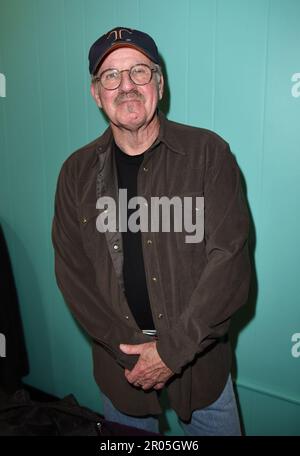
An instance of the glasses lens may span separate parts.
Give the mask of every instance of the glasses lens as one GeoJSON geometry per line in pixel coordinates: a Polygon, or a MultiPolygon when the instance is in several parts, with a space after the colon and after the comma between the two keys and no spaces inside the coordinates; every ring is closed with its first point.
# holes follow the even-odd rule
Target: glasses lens
{"type": "Polygon", "coordinates": [[[101,74],[100,79],[101,84],[105,89],[112,90],[118,88],[120,84],[121,80],[121,74],[125,71],[129,71],[130,78],[135,84],[139,85],[143,85],[147,84],[151,81],[152,75],[152,70],[148,65],[144,64],[138,64],[134,66],[129,70],[124,70],[120,71],[116,69],[109,69],[105,71],[101,74]]]}
{"type": "Polygon", "coordinates": [[[152,75],[152,73],[151,68],[144,64],[138,64],[131,68],[130,72],[130,76],[133,82],[138,85],[142,85],[146,84],[150,82],[152,75]]]}
{"type": "Polygon", "coordinates": [[[110,69],[108,70],[103,72],[101,76],[101,83],[104,88],[112,90],[113,89],[117,88],[120,82],[120,73],[118,70],[114,69],[110,69]]]}

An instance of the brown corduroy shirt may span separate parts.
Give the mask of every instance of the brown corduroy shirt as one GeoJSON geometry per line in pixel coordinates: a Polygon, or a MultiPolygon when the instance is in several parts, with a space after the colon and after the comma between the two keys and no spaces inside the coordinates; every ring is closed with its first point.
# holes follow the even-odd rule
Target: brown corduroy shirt
{"type": "MultiPolygon", "coordinates": [[[[158,338],[157,349],[162,360],[175,374],[165,385],[171,406],[182,420],[189,420],[193,410],[207,406],[216,400],[224,388],[231,366],[231,351],[227,336],[231,317],[247,300],[250,277],[248,245],[249,216],[240,183],[240,172],[228,144],[213,132],[172,122],[159,113],[160,131],[157,140],[145,154],[138,176],[138,195],[142,196],[150,203],[151,197],[204,196],[204,240],[198,243],[185,243],[185,232],[142,232],[142,245],[147,284],[151,308],[158,338]]],[[[124,367],[131,369],[137,360],[137,355],[125,355],[119,348],[119,343],[136,344],[151,341],[150,337],[143,334],[135,322],[125,297],[122,269],[123,265],[122,233],[118,231],[101,233],[96,229],[96,221],[101,210],[96,209],[97,198],[110,195],[118,203],[118,191],[116,167],[112,152],[113,132],[108,128],[101,137],[72,154],[62,166],[57,186],[52,234],[55,256],[55,269],[58,285],[73,314],[92,339],[95,378],[100,388],[123,413],[138,416],[162,413],[156,390],[143,391],[128,383],[124,374],[124,367]]]]}

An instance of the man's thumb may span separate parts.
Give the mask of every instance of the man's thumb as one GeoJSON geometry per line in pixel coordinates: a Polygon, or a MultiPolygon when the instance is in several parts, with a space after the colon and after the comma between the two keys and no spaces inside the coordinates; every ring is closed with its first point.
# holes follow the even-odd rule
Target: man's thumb
{"type": "Polygon", "coordinates": [[[141,352],[141,347],[138,345],[134,345],[120,344],[119,346],[121,350],[122,351],[127,354],[140,354],[141,352]]]}

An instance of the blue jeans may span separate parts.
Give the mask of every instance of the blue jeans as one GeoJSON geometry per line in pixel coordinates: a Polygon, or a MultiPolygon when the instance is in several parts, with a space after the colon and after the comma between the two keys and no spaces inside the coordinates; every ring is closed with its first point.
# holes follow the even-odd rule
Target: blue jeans
{"type": "MultiPolygon", "coordinates": [[[[184,422],[179,419],[181,425],[186,436],[241,436],[240,422],[231,377],[230,375],[222,393],[217,400],[206,408],[193,411],[190,422],[184,422]]],[[[148,431],[159,433],[159,424],[158,417],[154,416],[140,417],[136,417],[124,414],[115,408],[110,400],[103,394],[104,416],[107,420],[116,422],[148,431]]]]}

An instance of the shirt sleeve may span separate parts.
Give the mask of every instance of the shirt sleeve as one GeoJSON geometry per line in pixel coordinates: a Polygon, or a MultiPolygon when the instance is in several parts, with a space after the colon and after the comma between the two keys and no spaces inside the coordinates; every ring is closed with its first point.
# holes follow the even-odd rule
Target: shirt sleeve
{"type": "Polygon", "coordinates": [[[207,257],[207,263],[184,311],[176,321],[172,321],[168,332],[160,334],[157,343],[157,350],[165,364],[175,373],[180,373],[182,368],[213,343],[228,333],[231,316],[247,302],[250,280],[250,265],[248,245],[249,221],[249,216],[247,207],[241,187],[239,167],[227,144],[220,149],[213,156],[206,172],[204,191],[204,239],[207,257]]]}
{"type": "Polygon", "coordinates": [[[98,343],[123,367],[131,369],[137,361],[137,356],[130,356],[121,352],[118,344],[122,342],[129,343],[129,328],[124,325],[117,315],[113,315],[104,304],[105,300],[96,282],[95,270],[84,250],[81,237],[76,199],[76,181],[72,175],[68,160],[63,166],[58,179],[55,200],[55,209],[52,227],[52,239],[55,255],[55,272],[57,283],[67,304],[75,318],[93,340],[98,343]]]}

